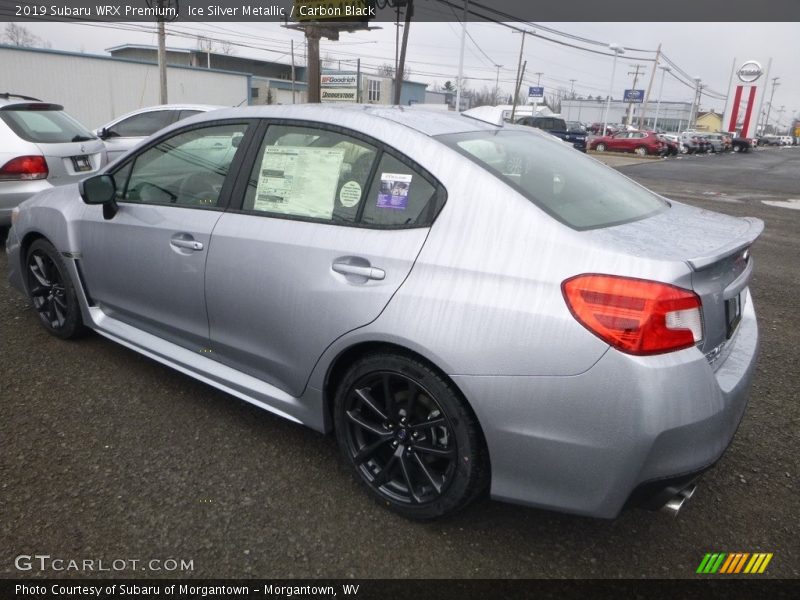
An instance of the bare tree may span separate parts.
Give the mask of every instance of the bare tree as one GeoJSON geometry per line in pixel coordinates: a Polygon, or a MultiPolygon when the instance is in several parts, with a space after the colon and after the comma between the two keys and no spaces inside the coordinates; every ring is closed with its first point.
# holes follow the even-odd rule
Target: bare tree
{"type": "MultiPolygon", "coordinates": [[[[377,74],[384,77],[395,78],[395,67],[388,63],[384,63],[377,68],[377,74]]],[[[403,80],[408,80],[410,74],[409,70],[405,67],[403,74],[403,80]]]]}
{"type": "Polygon", "coordinates": [[[26,47],[37,47],[50,48],[51,44],[38,36],[32,33],[25,27],[12,22],[7,24],[4,33],[0,38],[3,41],[13,46],[26,47]]]}
{"type": "Polygon", "coordinates": [[[218,54],[231,55],[235,54],[235,47],[230,41],[216,41],[205,37],[199,36],[197,39],[197,49],[202,52],[218,54]]]}
{"type": "MultiPolygon", "coordinates": [[[[495,90],[491,89],[487,86],[484,86],[481,90],[471,93],[472,99],[471,107],[490,106],[494,106],[496,97],[495,90]]],[[[462,90],[462,94],[470,95],[469,90],[462,90]]]]}

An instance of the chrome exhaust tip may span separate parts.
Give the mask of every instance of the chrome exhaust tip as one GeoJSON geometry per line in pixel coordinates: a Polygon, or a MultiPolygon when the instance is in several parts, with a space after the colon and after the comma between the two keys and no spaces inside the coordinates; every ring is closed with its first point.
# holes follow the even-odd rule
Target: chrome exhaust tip
{"type": "Polygon", "coordinates": [[[662,509],[664,511],[676,518],[687,498],[680,494],[678,494],[667,502],[662,509]]]}
{"type": "Polygon", "coordinates": [[[684,505],[686,501],[692,498],[697,488],[696,484],[690,484],[690,485],[682,489],[665,504],[662,508],[662,510],[676,517],[684,505]]]}
{"type": "Polygon", "coordinates": [[[683,496],[687,501],[692,498],[697,488],[697,484],[691,484],[682,490],[679,495],[683,496]]]}

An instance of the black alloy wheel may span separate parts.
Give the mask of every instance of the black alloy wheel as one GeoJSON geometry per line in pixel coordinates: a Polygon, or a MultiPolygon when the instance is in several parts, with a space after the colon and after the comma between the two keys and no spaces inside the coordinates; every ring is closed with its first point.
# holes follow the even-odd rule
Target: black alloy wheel
{"type": "Polygon", "coordinates": [[[32,243],[27,253],[26,264],[27,288],[32,304],[45,328],[52,334],[65,339],[77,336],[83,329],[75,291],[62,258],[51,244],[42,238],[32,243]]]}
{"type": "Polygon", "coordinates": [[[448,383],[428,366],[401,355],[382,355],[361,360],[352,366],[339,388],[335,405],[337,436],[341,449],[361,480],[379,499],[404,516],[421,519],[430,519],[458,510],[485,488],[488,472],[482,440],[474,417],[448,383]]]}

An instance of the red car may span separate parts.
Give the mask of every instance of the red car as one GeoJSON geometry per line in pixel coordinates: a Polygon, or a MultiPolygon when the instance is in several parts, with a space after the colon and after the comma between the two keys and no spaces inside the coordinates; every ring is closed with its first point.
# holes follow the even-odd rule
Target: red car
{"type": "Polygon", "coordinates": [[[663,154],[666,148],[663,142],[657,138],[657,134],[647,131],[623,131],[610,136],[602,136],[592,139],[589,145],[590,149],[600,152],[606,151],[631,152],[641,156],[663,154]]]}

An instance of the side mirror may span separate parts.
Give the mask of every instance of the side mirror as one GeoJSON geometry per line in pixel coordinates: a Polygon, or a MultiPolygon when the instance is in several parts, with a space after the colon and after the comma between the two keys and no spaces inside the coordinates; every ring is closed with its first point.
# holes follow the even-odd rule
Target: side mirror
{"type": "Polygon", "coordinates": [[[243,139],[244,135],[241,133],[236,132],[238,133],[233,134],[231,141],[231,143],[233,148],[238,148],[240,145],[243,139]]]}
{"type": "Polygon", "coordinates": [[[101,174],[85,179],[79,183],[79,193],[84,202],[89,205],[103,205],[103,213],[106,220],[113,218],[118,209],[115,199],[116,193],[116,185],[113,176],[108,174],[101,174]]]}

